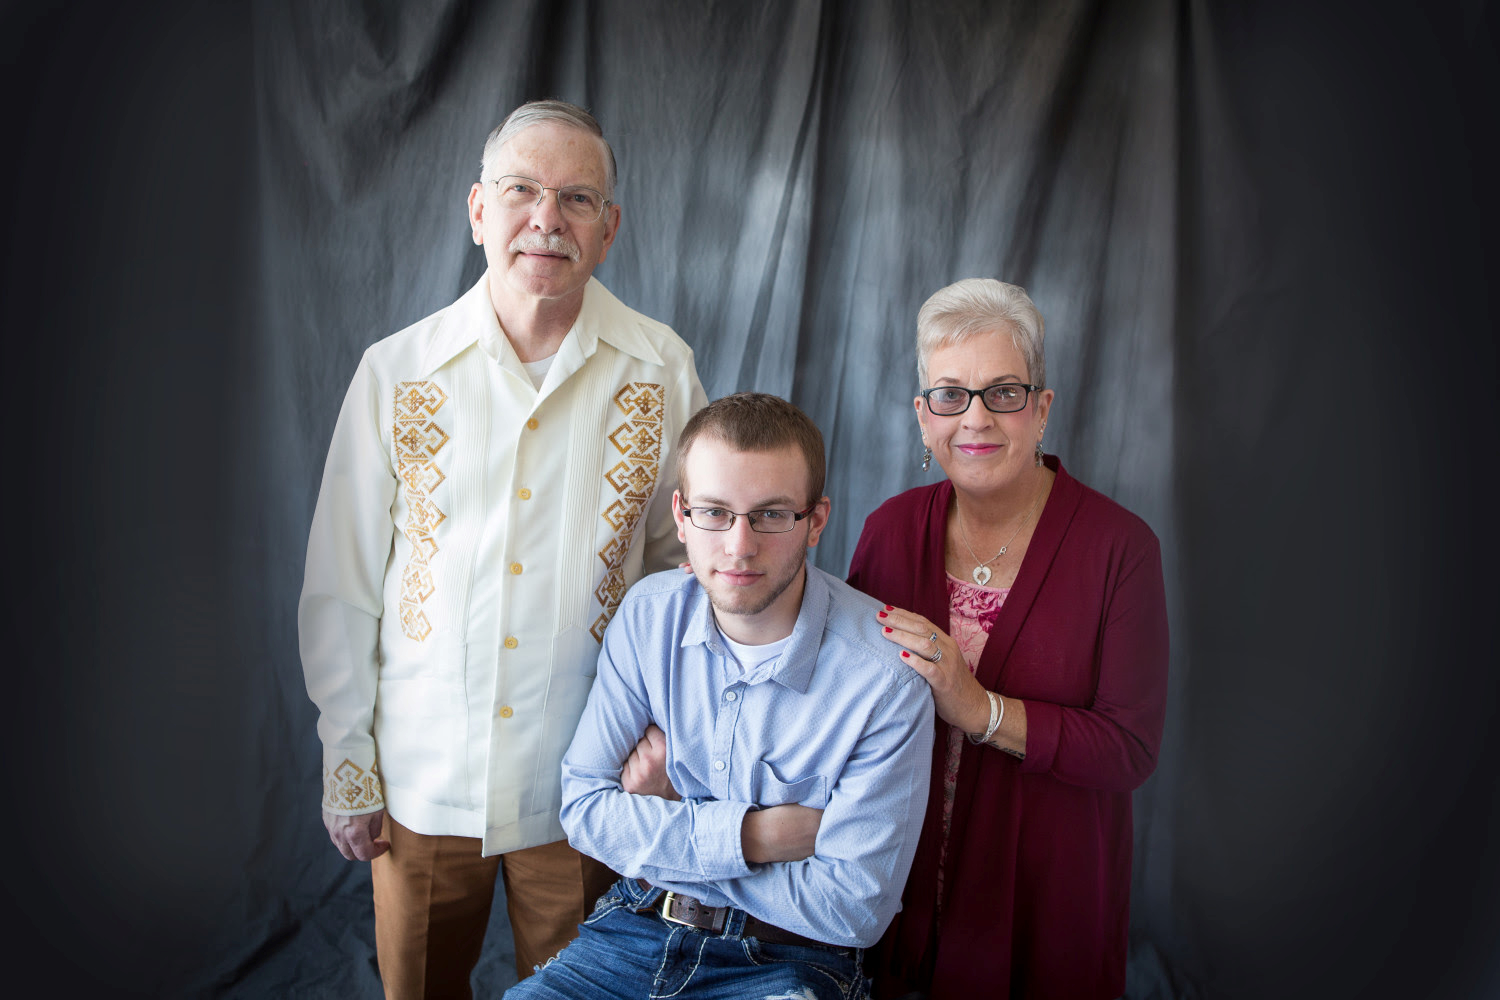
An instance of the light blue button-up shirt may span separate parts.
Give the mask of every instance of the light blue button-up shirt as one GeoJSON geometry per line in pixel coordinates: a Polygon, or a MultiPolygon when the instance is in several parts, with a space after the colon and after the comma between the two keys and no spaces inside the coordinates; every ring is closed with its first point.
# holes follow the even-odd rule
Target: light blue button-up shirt
{"type": "Polygon", "coordinates": [[[773,668],[748,685],[739,675],[714,621],[711,603],[695,577],[674,570],[646,577],[629,591],[604,637],[595,684],[562,768],[562,823],[573,845],[628,877],[639,877],[714,905],[732,905],[779,927],[834,945],[867,947],[875,943],[897,911],[923,820],[930,779],[934,713],[929,686],[880,635],[876,602],[811,565],[792,638],[773,668]],[[741,824],[746,810],[788,803],[824,809],[813,857],[795,863],[747,864],[741,849],[741,824]],[[652,721],[667,734],[667,773],[683,802],[625,793],[620,784],[623,762],[652,721]]]}

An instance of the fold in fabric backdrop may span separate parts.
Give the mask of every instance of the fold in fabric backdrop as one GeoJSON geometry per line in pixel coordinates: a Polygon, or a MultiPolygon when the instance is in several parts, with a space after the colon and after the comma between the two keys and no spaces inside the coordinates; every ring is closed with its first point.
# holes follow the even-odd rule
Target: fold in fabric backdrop
{"type": "MultiPolygon", "coordinates": [[[[336,412],[364,347],[451,302],[483,271],[463,210],[487,132],[524,99],[561,96],[596,112],[620,160],[621,235],[597,275],[626,303],[672,325],[693,347],[710,397],[750,388],[787,395],[824,429],[834,514],[814,561],[842,574],[865,515],[888,496],[941,475],[920,471],[913,336],[920,302],[958,277],[994,276],[1028,287],[1047,321],[1048,382],[1058,393],[1045,441],[1074,474],[1146,518],[1162,540],[1173,633],[1171,692],[1158,772],[1137,794],[1129,997],[1480,996],[1500,991],[1500,866],[1495,853],[1500,688],[1489,621],[1500,598],[1492,496],[1496,397],[1496,18],[1489,5],[1258,3],[732,2],[263,3],[240,9],[165,0],[156,10],[7,9],[0,36],[19,149],[3,275],[18,435],[42,427],[46,447],[13,446],[10,484],[29,504],[12,553],[24,596],[8,605],[18,664],[8,675],[17,721],[0,733],[26,815],[0,828],[22,957],[110,995],[377,996],[368,867],[340,860],[318,821],[320,753],[296,649],[295,610],[309,521],[336,412]]],[[[493,996],[513,975],[497,923],[476,982],[493,996]]]]}

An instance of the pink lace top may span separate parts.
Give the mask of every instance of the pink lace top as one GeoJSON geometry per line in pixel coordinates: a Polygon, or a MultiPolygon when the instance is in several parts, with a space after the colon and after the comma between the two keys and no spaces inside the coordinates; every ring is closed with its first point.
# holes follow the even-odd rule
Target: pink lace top
{"type": "MultiPolygon", "coordinates": [[[[971,674],[975,671],[992,626],[1011,588],[1000,589],[978,586],[948,574],[947,579],[950,613],[948,632],[958,645],[971,674]]],[[[948,726],[946,762],[943,785],[942,839],[937,872],[937,906],[941,908],[943,896],[943,875],[956,790],[957,777],[965,734],[955,727],[948,726]]]]}

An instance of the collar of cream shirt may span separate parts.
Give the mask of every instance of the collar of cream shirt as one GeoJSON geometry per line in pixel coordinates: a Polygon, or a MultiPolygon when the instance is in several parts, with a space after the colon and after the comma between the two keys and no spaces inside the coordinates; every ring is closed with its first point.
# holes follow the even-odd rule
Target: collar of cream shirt
{"type": "MultiPolygon", "coordinates": [[[[463,351],[477,343],[491,356],[498,359],[504,351],[510,351],[488,295],[487,270],[473,287],[443,313],[422,360],[421,375],[426,378],[463,351]]],[[[663,360],[641,328],[642,316],[624,305],[595,278],[591,277],[586,287],[583,306],[567,338],[575,340],[584,359],[593,355],[600,339],[630,355],[652,364],[662,364],[663,360]]]]}

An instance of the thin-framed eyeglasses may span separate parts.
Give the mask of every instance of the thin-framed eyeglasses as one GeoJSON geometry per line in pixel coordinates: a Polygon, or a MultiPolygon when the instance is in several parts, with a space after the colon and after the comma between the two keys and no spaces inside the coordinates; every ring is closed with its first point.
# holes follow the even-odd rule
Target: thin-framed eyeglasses
{"type": "Polygon", "coordinates": [[[928,411],[935,415],[948,416],[958,415],[968,411],[974,397],[980,397],[988,410],[994,413],[1007,413],[1020,411],[1026,407],[1030,393],[1042,391],[1040,386],[1020,383],[999,383],[980,389],[970,389],[959,386],[941,386],[922,390],[919,394],[924,398],[928,411]]]}
{"type": "Polygon", "coordinates": [[[506,175],[492,181],[498,186],[499,200],[502,207],[513,212],[530,212],[540,205],[548,190],[554,191],[561,212],[571,221],[582,224],[593,223],[599,219],[610,202],[601,191],[585,185],[569,185],[561,187],[549,187],[532,178],[519,175],[506,175]]]}
{"type": "Polygon", "coordinates": [[[733,512],[722,508],[710,506],[690,507],[679,505],[681,512],[698,528],[711,531],[726,531],[732,528],[737,518],[742,517],[747,519],[752,530],[759,533],[784,533],[792,530],[797,522],[805,518],[816,508],[817,503],[800,512],[787,509],[759,509],[748,512],[733,512]]]}

